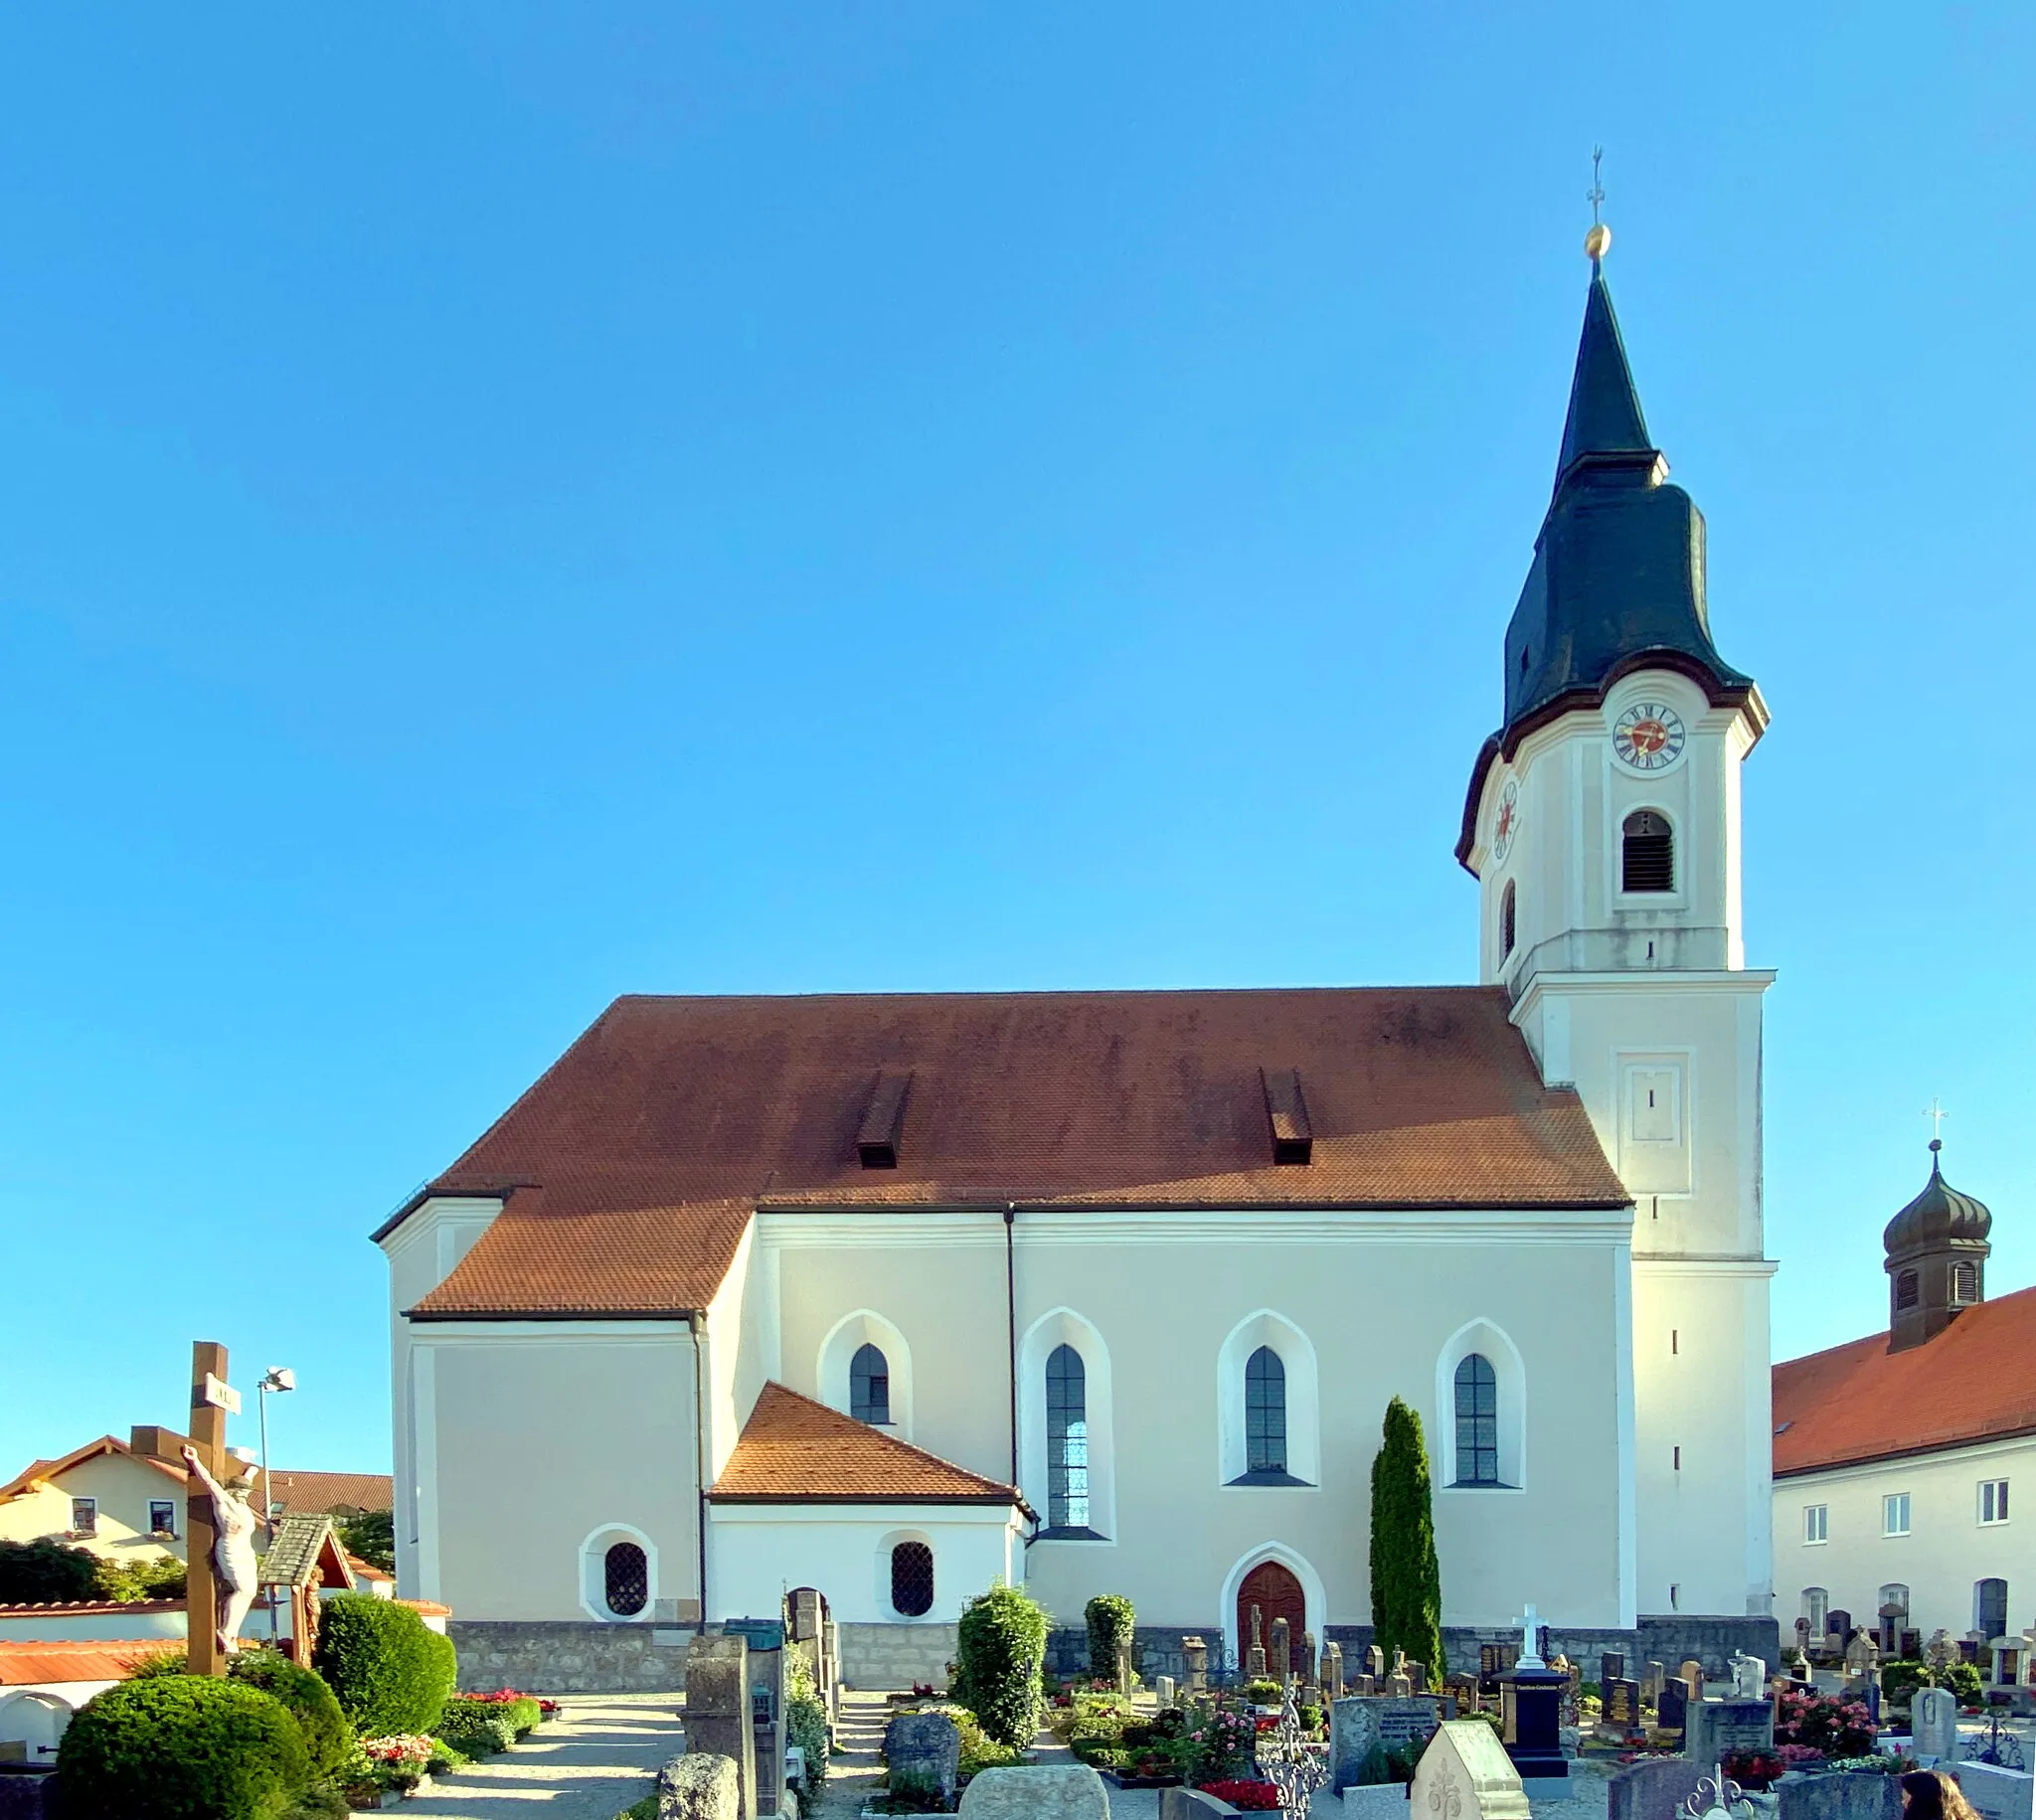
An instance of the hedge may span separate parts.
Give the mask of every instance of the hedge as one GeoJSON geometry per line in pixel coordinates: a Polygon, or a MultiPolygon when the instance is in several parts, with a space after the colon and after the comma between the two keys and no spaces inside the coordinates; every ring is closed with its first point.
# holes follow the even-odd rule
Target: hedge
{"type": "Polygon", "coordinates": [[[230,1659],[229,1678],[262,1690],[278,1700],[294,1719],[302,1733],[311,1776],[315,1779],[335,1772],[348,1755],[355,1736],[332,1690],[316,1672],[292,1662],[273,1649],[245,1647],[230,1659]]]}
{"type": "Polygon", "coordinates": [[[436,1727],[456,1680],[456,1661],[450,1639],[428,1629],[415,1610],[397,1601],[345,1592],[323,1603],[313,1666],[331,1687],[347,1720],[366,1737],[429,1734],[436,1727]]]}
{"type": "Polygon", "coordinates": [[[1000,1584],[970,1600],[960,1616],[956,1670],[950,1696],[972,1714],[993,1742],[1019,1748],[1029,1747],[1038,1732],[1044,1705],[1041,1681],[1050,1619],[1045,1609],[1015,1587],[1000,1584]]]}
{"type": "Polygon", "coordinates": [[[1114,1681],[1117,1670],[1118,1641],[1132,1642],[1135,1632],[1135,1609],[1131,1599],[1118,1595],[1102,1594],[1090,1599],[1085,1608],[1090,1672],[1092,1677],[1114,1681]]]}
{"type": "Polygon", "coordinates": [[[164,1674],[119,1683],[96,1696],[74,1717],[61,1739],[58,1761],[68,1820],[277,1820],[306,1786],[311,1775],[302,1731],[290,1712],[273,1696],[244,1681],[164,1674]]]}
{"type": "Polygon", "coordinates": [[[43,1603],[81,1601],[96,1598],[100,1560],[90,1552],[45,1539],[29,1543],[0,1541],[0,1603],[43,1603]]]}
{"type": "Polygon", "coordinates": [[[509,1749],[517,1742],[518,1731],[505,1704],[456,1700],[448,1703],[434,1734],[444,1742],[467,1756],[480,1757],[509,1749]]]}
{"type": "Polygon", "coordinates": [[[1389,1404],[1383,1426],[1383,1443],[1373,1462],[1371,1492],[1370,1573],[1374,1640],[1389,1662],[1396,1647],[1427,1669],[1431,1685],[1440,1685],[1446,1670],[1440,1620],[1442,1602],[1439,1564],[1435,1545],[1429,1464],[1419,1415],[1397,1397],[1389,1404]]]}

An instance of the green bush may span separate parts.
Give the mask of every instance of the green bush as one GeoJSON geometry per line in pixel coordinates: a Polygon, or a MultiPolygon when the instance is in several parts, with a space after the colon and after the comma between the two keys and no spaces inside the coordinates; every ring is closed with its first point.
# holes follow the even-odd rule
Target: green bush
{"type": "Polygon", "coordinates": [[[350,1554],[385,1572],[395,1572],[393,1511],[364,1513],[339,1520],[334,1526],[342,1544],[350,1554]]]}
{"type": "Polygon", "coordinates": [[[316,1779],[334,1773],[347,1756],[354,1735],[331,1689],[317,1673],[293,1663],[272,1649],[243,1649],[230,1659],[229,1679],[261,1689],[279,1701],[297,1723],[302,1734],[311,1776],[316,1779]]]}
{"type": "Polygon", "coordinates": [[[0,1542],[0,1603],[40,1603],[85,1601],[99,1596],[96,1589],[101,1561],[89,1551],[47,1540],[28,1543],[0,1542]]]}
{"type": "Polygon", "coordinates": [[[1429,1464],[1419,1416],[1397,1396],[1389,1405],[1384,1421],[1383,1444],[1373,1463],[1371,1493],[1370,1580],[1374,1641],[1391,1663],[1396,1647],[1428,1670],[1431,1683],[1440,1686],[1446,1669],[1440,1619],[1442,1605],[1439,1563],[1435,1546],[1429,1464]]]}
{"type": "Polygon", "coordinates": [[[1981,1698],[1983,1687],[1977,1666],[1959,1659],[1939,1670],[1920,1659],[1893,1659],[1882,1666],[1881,1681],[1884,1697],[1897,1700],[1910,1700],[1918,1687],[1943,1686],[1949,1688],[1961,1705],[1976,1704],[1981,1698]]]}
{"type": "Polygon", "coordinates": [[[313,1665],[331,1688],[349,1722],[364,1735],[428,1734],[436,1727],[456,1679],[456,1659],[449,1639],[428,1629],[416,1611],[405,1604],[368,1595],[342,1593],[324,1603],[313,1665]]]}
{"type": "MultiPolygon", "coordinates": [[[[1102,1594],[1090,1599],[1085,1608],[1090,1673],[1093,1677],[1114,1682],[1117,1670],[1118,1640],[1133,1641],[1135,1633],[1135,1611],[1131,1599],[1118,1595],[1102,1594]]],[[[1135,1673],[1135,1654],[1132,1665],[1135,1673]]]]}
{"type": "Polygon", "coordinates": [[[467,1756],[484,1756],[509,1749],[517,1742],[518,1733],[507,1706],[500,1703],[455,1700],[447,1703],[434,1735],[467,1756]]]}
{"type": "Polygon", "coordinates": [[[186,1565],[170,1556],[157,1556],[123,1564],[102,1560],[98,1564],[92,1596],[118,1602],[131,1602],[150,1599],[185,1597],[187,1588],[186,1565]]]}
{"type": "Polygon", "coordinates": [[[788,1742],[804,1751],[806,1792],[816,1791],[824,1784],[828,1772],[829,1738],[825,1705],[817,1695],[812,1668],[802,1651],[792,1650],[786,1658],[786,1726],[788,1742]]]}
{"type": "Polygon", "coordinates": [[[1039,1728],[1042,1710],[1041,1669],[1050,1621],[1046,1611],[1019,1589],[1000,1584],[970,1600],[960,1616],[956,1671],[951,1691],[953,1699],[972,1713],[991,1741],[1021,1749],[1030,1745],[1039,1728]]]}
{"type": "Polygon", "coordinates": [[[120,1683],[94,1697],[74,1718],[61,1740],[58,1762],[69,1820],[279,1820],[310,1780],[303,1732],[283,1704],[257,1687],[224,1678],[158,1675],[120,1683]]]}
{"type": "Polygon", "coordinates": [[[1951,1663],[1938,1675],[1940,1684],[1950,1689],[1961,1706],[1977,1705],[1982,1697],[1982,1683],[1977,1665],[1959,1659],[1951,1663]]]}

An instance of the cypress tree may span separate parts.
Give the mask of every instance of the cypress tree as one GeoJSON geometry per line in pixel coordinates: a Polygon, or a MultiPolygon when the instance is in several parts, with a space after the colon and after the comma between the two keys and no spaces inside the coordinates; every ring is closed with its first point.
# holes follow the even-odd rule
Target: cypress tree
{"type": "Polygon", "coordinates": [[[1440,1571],[1434,1538],[1429,1464],[1419,1415],[1396,1396],[1389,1405],[1383,1424],[1383,1442],[1372,1468],[1370,1571],[1374,1640],[1390,1660],[1396,1647],[1428,1668],[1431,1686],[1439,1686],[1446,1667],[1441,1630],[1440,1571]]]}

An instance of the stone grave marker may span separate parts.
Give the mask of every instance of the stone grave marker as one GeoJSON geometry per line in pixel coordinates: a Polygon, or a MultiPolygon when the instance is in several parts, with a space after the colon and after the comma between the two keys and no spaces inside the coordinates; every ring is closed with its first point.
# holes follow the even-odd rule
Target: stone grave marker
{"type": "Polygon", "coordinates": [[[1608,1820],[1674,1820],[1683,1802],[1695,1793],[1699,1777],[1712,1775],[1715,1765],[1701,1768],[1690,1758],[1657,1756],[1640,1759],[1613,1774],[1607,1783],[1608,1820]]]}
{"type": "Polygon", "coordinates": [[[1887,1773],[1822,1775],[1787,1778],[1776,1785],[1777,1820],[1902,1820],[1904,1809],[1899,1777],[1887,1773]]]}
{"type": "Polygon", "coordinates": [[[1159,1790],[1159,1820],[1204,1820],[1208,1816],[1234,1816],[1240,1811],[1217,1797],[1202,1791],[1181,1787],[1167,1787],[1159,1790]]]}
{"type": "Polygon", "coordinates": [[[1345,1694],[1342,1651],[1340,1644],[1331,1639],[1323,1645],[1322,1656],[1321,1681],[1325,1699],[1332,1702],[1345,1694]]]}
{"type": "Polygon", "coordinates": [[[965,1820],[1109,1820],[1107,1789],[1096,1771],[1085,1764],[990,1768],[973,1777],[959,1802],[958,1813],[965,1820]]]}
{"type": "Polygon", "coordinates": [[[1157,1704],[1162,1710],[1173,1707],[1176,1703],[1176,1685],[1173,1677],[1161,1675],[1154,1678],[1154,1687],[1157,1704]]]}
{"type": "Polygon", "coordinates": [[[741,1812],[740,1780],[737,1765],[729,1757],[696,1750],[666,1762],[659,1774],[656,1786],[658,1820],[736,1820],[741,1812]]]}
{"type": "Polygon", "coordinates": [[[1262,1608],[1254,1603],[1249,1611],[1250,1641],[1246,1658],[1245,1671],[1248,1679],[1265,1679],[1268,1673],[1267,1654],[1264,1643],[1262,1608]]]}
{"type": "Polygon", "coordinates": [[[1346,1696],[1368,1698],[1376,1697],[1378,1692],[1375,1677],[1368,1673],[1363,1673],[1349,1677],[1346,1696]]]}
{"type": "Polygon", "coordinates": [[[1714,1765],[1739,1752],[1774,1752],[1774,1706],[1769,1700],[1708,1699],[1689,1706],[1685,1731],[1686,1753],[1692,1761],[1714,1765]]]}
{"type": "Polygon", "coordinates": [[[1387,1671],[1384,1653],[1380,1646],[1375,1643],[1367,1647],[1364,1656],[1364,1672],[1372,1677],[1376,1681],[1384,1678],[1387,1671]]]}
{"type": "Polygon", "coordinates": [[[1601,1684],[1602,1724],[1621,1738],[1641,1727],[1639,1683],[1628,1678],[1619,1677],[1601,1684]]]}
{"type": "Polygon", "coordinates": [[[1686,1728],[1689,1699],[1688,1684],[1679,1677],[1663,1679],[1656,1704],[1657,1725],[1660,1730],[1677,1735],[1683,1734],[1686,1728]]]}
{"type": "Polygon", "coordinates": [[[1606,1651],[1601,1653],[1600,1672],[1599,1680],[1602,1692],[1613,1682],[1625,1679],[1625,1655],[1618,1651],[1606,1651]]]}
{"type": "Polygon", "coordinates": [[[1205,1639],[1198,1635],[1183,1636],[1181,1647],[1186,1671],[1187,1691],[1192,1694],[1205,1693],[1208,1686],[1208,1645],[1205,1639]]]}
{"type": "Polygon", "coordinates": [[[1388,1698],[1405,1699],[1411,1697],[1413,1690],[1412,1680],[1407,1674],[1402,1673],[1389,1676],[1386,1683],[1388,1698]]]}
{"type": "Polygon", "coordinates": [[[959,1731],[951,1717],[940,1713],[904,1713],[892,1719],[886,1729],[884,1751],[893,1790],[917,1789],[939,1794],[944,1805],[954,1802],[958,1780],[959,1731]]]}
{"type": "MultiPolygon", "coordinates": [[[[1304,1631],[1301,1637],[1301,1664],[1298,1675],[1304,1689],[1310,1696],[1319,1696],[1319,1683],[1317,1677],[1317,1656],[1316,1641],[1313,1633],[1304,1631]]],[[[1310,1704],[1316,1703],[1311,1697],[1310,1704]]]]}
{"type": "Polygon", "coordinates": [[[1292,1658],[1290,1625],[1284,1617],[1275,1617],[1271,1624],[1271,1642],[1269,1654],[1271,1675],[1283,1689],[1290,1683],[1292,1658]]]}
{"type": "Polygon", "coordinates": [[[1404,1698],[1348,1696],[1331,1706],[1329,1766],[1331,1786],[1337,1792],[1356,1784],[1359,1768],[1376,1745],[1392,1751],[1433,1736],[1440,1721],[1452,1715],[1440,1714],[1434,1697],[1404,1698]]]}
{"type": "Polygon", "coordinates": [[[1500,1677],[1516,1666],[1519,1652],[1516,1645],[1504,1644],[1482,1644],[1479,1650],[1479,1672],[1481,1693],[1489,1696],[1497,1693],[1500,1677]]]}
{"type": "Polygon", "coordinates": [[[1120,1633],[1116,1641],[1115,1658],[1115,1672],[1116,1690],[1119,1696],[1128,1699],[1131,1695],[1135,1679],[1132,1638],[1120,1633]]]}
{"type": "Polygon", "coordinates": [[[1529,1820],[1530,1807],[1521,1777],[1488,1726],[1478,1721],[1448,1721],[1440,1726],[1422,1755],[1410,1790],[1409,1813],[1448,1816],[1448,1820],[1529,1820]]]}
{"type": "Polygon", "coordinates": [[[1642,1678],[1642,1703],[1648,1708],[1658,1708],[1662,1690],[1666,1678],[1665,1667],[1660,1661],[1650,1661],[1646,1663],[1642,1678]]]}
{"type": "Polygon", "coordinates": [[[1966,1801],[1986,1820],[2032,1820],[2032,1789],[2036,1789],[2036,1777],[2027,1772],[1975,1762],[1960,1762],[1954,1772],[1966,1801]]]}
{"type": "Polygon", "coordinates": [[[1957,1708],[1955,1696],[1947,1688],[1918,1688],[1913,1696],[1912,1717],[1913,1753],[1920,1759],[1950,1759],[1954,1753],[1957,1732],[1957,1708]]]}
{"type": "Polygon", "coordinates": [[[1428,1671],[1424,1664],[1415,1662],[1407,1664],[1406,1675],[1412,1693],[1418,1695],[1429,1692],[1428,1671]]]}
{"type": "Polygon", "coordinates": [[[702,1752],[733,1760],[738,1772],[738,1820],[756,1820],[758,1789],[754,1729],[749,1698],[749,1646],[744,1635],[704,1632],[689,1646],[686,1659],[684,1724],[689,1753],[702,1752]]]}

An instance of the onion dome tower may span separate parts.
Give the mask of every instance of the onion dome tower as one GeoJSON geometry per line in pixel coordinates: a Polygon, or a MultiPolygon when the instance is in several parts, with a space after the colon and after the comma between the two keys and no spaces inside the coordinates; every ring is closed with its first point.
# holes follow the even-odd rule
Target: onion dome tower
{"type": "Polygon", "coordinates": [[[1932,1172],[1926,1187],[1884,1229],[1885,1266],[1891,1280],[1890,1353],[1926,1343],[1950,1325],[1964,1308],[1982,1301],[1984,1263],[1989,1253],[1990,1212],[1981,1202],[1949,1186],[1940,1166],[1941,1140],[1931,1140],[1932,1172]]]}

